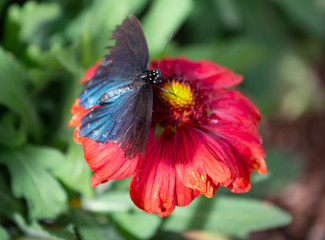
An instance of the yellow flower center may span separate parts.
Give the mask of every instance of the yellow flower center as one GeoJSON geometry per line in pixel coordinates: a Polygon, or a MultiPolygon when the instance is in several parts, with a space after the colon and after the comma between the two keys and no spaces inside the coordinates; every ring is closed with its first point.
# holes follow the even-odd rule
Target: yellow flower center
{"type": "Polygon", "coordinates": [[[177,82],[171,81],[173,82],[165,82],[162,88],[170,92],[167,92],[162,90],[161,96],[163,100],[169,103],[172,107],[177,108],[182,108],[194,105],[194,95],[192,91],[190,86],[183,83],[177,82]]]}

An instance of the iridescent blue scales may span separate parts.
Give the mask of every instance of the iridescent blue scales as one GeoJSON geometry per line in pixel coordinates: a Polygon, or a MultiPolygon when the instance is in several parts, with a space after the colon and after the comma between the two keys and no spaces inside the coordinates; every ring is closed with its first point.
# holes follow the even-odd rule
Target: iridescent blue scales
{"type": "Polygon", "coordinates": [[[151,123],[153,95],[152,86],[161,80],[160,69],[148,70],[149,64],[149,53],[144,33],[138,20],[133,14],[123,21],[122,25],[118,26],[112,33],[112,39],[116,40],[114,47],[108,47],[110,54],[106,56],[98,68],[93,78],[85,84],[84,90],[79,96],[81,106],[91,111],[81,120],[81,124],[79,135],[101,143],[112,142],[120,145],[127,158],[132,159],[139,153],[143,153],[147,142],[151,123]]]}

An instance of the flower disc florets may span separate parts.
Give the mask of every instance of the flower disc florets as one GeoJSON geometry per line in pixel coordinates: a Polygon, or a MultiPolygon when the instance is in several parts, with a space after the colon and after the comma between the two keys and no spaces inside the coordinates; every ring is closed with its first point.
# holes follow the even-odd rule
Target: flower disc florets
{"type": "Polygon", "coordinates": [[[169,77],[159,86],[162,88],[155,89],[156,95],[154,107],[153,112],[153,123],[158,123],[163,126],[175,127],[184,124],[196,124],[203,123],[208,115],[209,105],[207,101],[210,95],[205,92],[201,92],[199,88],[196,83],[192,83],[184,80],[180,77],[169,77]]]}

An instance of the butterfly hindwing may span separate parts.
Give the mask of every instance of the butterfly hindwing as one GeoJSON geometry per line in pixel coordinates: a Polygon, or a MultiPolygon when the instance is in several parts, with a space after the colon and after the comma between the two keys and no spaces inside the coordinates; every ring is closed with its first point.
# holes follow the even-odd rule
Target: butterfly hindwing
{"type": "Polygon", "coordinates": [[[121,146],[122,150],[124,151],[127,158],[133,158],[137,152],[143,153],[148,138],[151,121],[152,105],[152,88],[150,84],[145,84],[136,90],[133,90],[120,95],[113,101],[103,104],[99,107],[95,108],[82,119],[82,125],[80,129],[79,135],[83,136],[87,136],[95,141],[103,143],[108,142],[114,142],[121,146]]]}

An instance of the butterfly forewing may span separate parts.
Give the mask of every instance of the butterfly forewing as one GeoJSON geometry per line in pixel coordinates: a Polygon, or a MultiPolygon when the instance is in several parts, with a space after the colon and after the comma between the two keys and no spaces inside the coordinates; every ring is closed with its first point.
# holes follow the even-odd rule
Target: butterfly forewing
{"type": "Polygon", "coordinates": [[[130,17],[126,18],[123,22],[121,26],[117,26],[115,30],[112,33],[112,39],[116,40],[115,45],[111,47],[108,47],[110,54],[105,56],[105,59],[99,67],[94,77],[94,78],[103,77],[108,77],[112,80],[119,80],[123,78],[133,78],[135,72],[140,72],[144,70],[148,69],[149,61],[149,54],[147,45],[145,37],[143,31],[139,22],[135,16],[131,15],[130,17]]]}
{"type": "Polygon", "coordinates": [[[146,145],[149,133],[151,121],[153,96],[151,84],[147,82],[144,78],[139,77],[149,66],[149,55],[146,40],[140,24],[137,18],[133,14],[123,21],[122,25],[117,27],[113,32],[111,37],[117,41],[114,46],[109,48],[110,54],[106,56],[98,68],[92,79],[86,83],[83,91],[79,96],[81,106],[87,109],[92,109],[81,121],[79,136],[83,136],[100,143],[110,142],[114,142],[120,145],[127,158],[134,158],[138,152],[143,153],[146,145]]]}
{"type": "Polygon", "coordinates": [[[101,63],[92,79],[86,83],[83,91],[79,96],[81,106],[89,109],[99,103],[99,99],[105,92],[109,91],[113,88],[117,89],[130,83],[136,79],[137,75],[148,68],[149,64],[149,54],[146,40],[139,21],[134,15],[132,15],[123,21],[122,25],[117,27],[112,33],[112,39],[116,40],[115,45],[109,48],[110,54],[105,56],[104,60],[101,63]]]}

